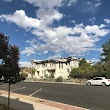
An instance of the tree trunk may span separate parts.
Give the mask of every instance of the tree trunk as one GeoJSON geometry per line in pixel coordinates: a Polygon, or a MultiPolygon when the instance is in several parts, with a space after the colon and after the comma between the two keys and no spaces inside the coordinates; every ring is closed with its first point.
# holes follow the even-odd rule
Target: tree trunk
{"type": "Polygon", "coordinates": [[[8,86],[9,84],[8,89],[8,110],[10,110],[10,77],[9,79],[9,83],[8,86]]]}

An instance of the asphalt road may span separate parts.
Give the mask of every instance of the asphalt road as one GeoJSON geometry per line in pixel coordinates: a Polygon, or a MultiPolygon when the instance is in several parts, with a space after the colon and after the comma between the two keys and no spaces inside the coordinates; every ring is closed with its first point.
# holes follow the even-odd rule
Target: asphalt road
{"type": "MultiPolygon", "coordinates": [[[[105,87],[99,86],[90,86],[82,85],[64,84],[59,84],[47,83],[29,82],[20,82],[14,85],[11,85],[11,91],[16,93],[25,94],[23,95],[28,95],[45,99],[59,102],[76,106],[87,108],[91,110],[110,110],[110,86],[105,87]]],[[[7,90],[7,85],[6,87],[0,86],[0,89],[5,90],[7,90]]]]}

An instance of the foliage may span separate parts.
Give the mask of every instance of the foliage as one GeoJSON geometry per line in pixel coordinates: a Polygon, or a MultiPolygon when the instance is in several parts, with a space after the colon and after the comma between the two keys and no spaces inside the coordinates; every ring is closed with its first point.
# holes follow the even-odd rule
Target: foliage
{"type": "Polygon", "coordinates": [[[36,70],[33,66],[31,69],[31,73],[32,79],[35,74],[36,70]]]}
{"type": "Polygon", "coordinates": [[[55,78],[54,73],[51,73],[49,77],[50,78],[55,78]]]}
{"type": "Polygon", "coordinates": [[[30,75],[31,73],[32,79],[35,74],[36,70],[34,67],[25,67],[23,68],[22,68],[20,73],[24,75],[23,76],[27,77],[29,73],[30,75]]]}
{"type": "Polygon", "coordinates": [[[23,67],[25,68],[21,68],[20,73],[20,75],[24,76],[26,79],[28,76],[28,67],[23,67]]]}
{"type": "Polygon", "coordinates": [[[109,41],[102,45],[103,51],[101,55],[102,56],[104,57],[100,59],[102,60],[100,61],[105,62],[110,61],[110,39],[109,41]]]}
{"type": "Polygon", "coordinates": [[[58,82],[62,82],[63,80],[62,76],[61,76],[55,79],[57,80],[54,81],[58,82]]]}
{"type": "Polygon", "coordinates": [[[94,70],[93,66],[91,65],[83,58],[81,61],[80,59],[79,66],[78,68],[73,68],[70,73],[69,76],[72,78],[76,78],[80,79],[85,78],[89,79],[90,78],[92,73],[94,70]]]}
{"type": "Polygon", "coordinates": [[[17,78],[15,77],[19,76],[19,72],[20,70],[19,65],[18,61],[19,63],[19,48],[18,47],[14,45],[14,46],[8,44],[9,40],[9,38],[8,37],[3,35],[4,34],[0,34],[0,57],[1,63],[0,68],[1,70],[0,71],[3,73],[0,73],[0,74],[6,78],[6,79],[10,79],[10,77],[12,77],[17,78]]]}
{"type": "Polygon", "coordinates": [[[8,47],[9,37],[5,36],[1,33],[0,34],[0,59],[5,59],[5,58],[7,54],[8,47]]]}
{"type": "Polygon", "coordinates": [[[85,78],[89,79],[95,77],[101,77],[99,76],[103,77],[110,78],[110,39],[109,41],[102,45],[102,47],[103,51],[101,55],[102,57],[99,62],[98,62],[94,65],[93,66],[86,62],[87,61],[83,58],[79,63],[79,67],[77,68],[73,68],[71,72],[70,73],[70,77],[75,78],[85,78]]]}
{"type": "Polygon", "coordinates": [[[49,78],[48,74],[44,74],[44,78],[47,79],[49,78]]]}

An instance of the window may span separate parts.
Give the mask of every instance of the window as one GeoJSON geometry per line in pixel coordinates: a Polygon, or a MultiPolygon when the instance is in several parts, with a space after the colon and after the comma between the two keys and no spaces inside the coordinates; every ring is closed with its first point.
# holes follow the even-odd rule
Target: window
{"type": "Polygon", "coordinates": [[[67,72],[69,72],[69,69],[67,69],[67,72]]]}
{"type": "Polygon", "coordinates": [[[62,69],[63,67],[63,62],[62,64],[62,69]]]}
{"type": "Polygon", "coordinates": [[[93,80],[102,80],[102,78],[93,78],[93,80]]]}
{"type": "Polygon", "coordinates": [[[60,67],[60,62],[59,64],[59,69],[60,67]]]}

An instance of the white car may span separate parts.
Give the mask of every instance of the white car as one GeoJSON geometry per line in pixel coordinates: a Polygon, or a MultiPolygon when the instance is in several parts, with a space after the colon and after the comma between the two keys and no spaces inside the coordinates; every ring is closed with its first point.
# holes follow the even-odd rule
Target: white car
{"type": "Polygon", "coordinates": [[[90,80],[87,80],[86,84],[89,85],[100,85],[105,86],[110,85],[110,79],[106,79],[105,77],[96,77],[90,80]]]}

